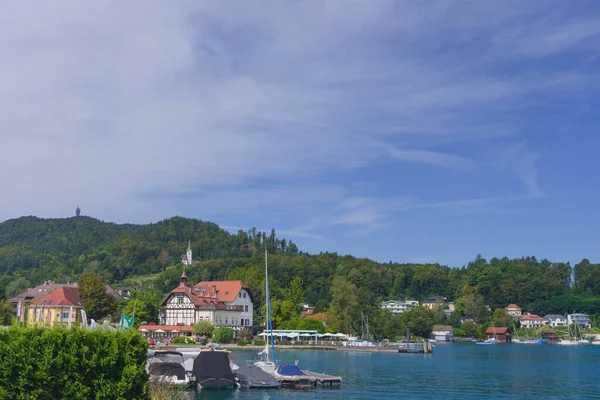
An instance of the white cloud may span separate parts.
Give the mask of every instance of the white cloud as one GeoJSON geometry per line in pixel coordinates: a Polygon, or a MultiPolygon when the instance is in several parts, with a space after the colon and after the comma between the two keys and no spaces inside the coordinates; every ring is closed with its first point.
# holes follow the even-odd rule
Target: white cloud
{"type": "MultiPolygon", "coordinates": [[[[590,14],[582,28],[573,20],[555,20],[551,36],[545,36],[546,23],[528,24],[526,19],[541,13],[532,4],[521,7],[441,2],[426,5],[409,2],[356,2],[296,3],[266,2],[261,6],[239,2],[144,2],[46,1],[37,3],[13,2],[4,5],[0,17],[0,125],[3,186],[10,195],[0,196],[0,219],[31,213],[45,216],[70,215],[77,202],[92,215],[123,221],[145,221],[165,218],[195,204],[204,219],[250,211],[278,217],[293,206],[301,210],[287,227],[302,226],[302,219],[332,208],[322,217],[355,227],[387,227],[388,201],[334,206],[361,194],[351,194],[346,182],[331,182],[331,176],[384,162],[407,161],[460,170],[474,170],[478,159],[465,145],[460,157],[443,145],[464,141],[517,136],[515,99],[564,86],[572,88],[582,83],[560,70],[539,74],[511,75],[490,70],[490,62],[507,56],[500,54],[514,36],[520,43],[510,56],[528,58],[536,48],[539,54],[553,54],[595,36],[590,14]],[[482,41],[482,52],[469,47],[482,41]]],[[[511,170],[532,194],[538,189],[536,155],[523,147],[519,153],[527,158],[511,170]]]]}

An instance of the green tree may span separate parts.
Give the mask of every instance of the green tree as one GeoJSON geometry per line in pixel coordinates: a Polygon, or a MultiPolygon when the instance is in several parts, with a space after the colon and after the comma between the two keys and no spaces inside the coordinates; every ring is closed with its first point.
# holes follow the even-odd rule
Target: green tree
{"type": "Polygon", "coordinates": [[[31,283],[24,277],[20,277],[12,281],[6,286],[5,293],[6,298],[9,299],[25,291],[31,287],[31,283]]]}
{"type": "Polygon", "coordinates": [[[13,319],[13,318],[17,318],[13,312],[13,307],[11,303],[7,300],[3,301],[0,301],[0,326],[6,326],[10,325],[13,319]]]}
{"type": "Polygon", "coordinates": [[[478,334],[480,330],[480,326],[478,326],[475,322],[471,321],[466,321],[462,324],[461,329],[466,333],[464,334],[468,337],[477,337],[478,334]]]}
{"type": "Polygon", "coordinates": [[[494,312],[492,318],[492,323],[493,323],[495,327],[511,327],[514,322],[514,321],[511,315],[506,314],[505,310],[501,308],[497,308],[494,312]]]}
{"type": "Polygon", "coordinates": [[[359,311],[359,303],[357,293],[357,287],[342,276],[335,276],[331,289],[332,299],[332,306],[335,318],[341,331],[345,333],[354,333],[353,324],[358,319],[357,316],[359,311]]]}
{"type": "Polygon", "coordinates": [[[97,320],[105,317],[110,314],[114,317],[117,309],[117,300],[106,292],[106,282],[102,276],[95,272],[83,272],[78,279],[78,290],[80,298],[82,299],[84,308],[88,314],[89,318],[97,320]]]}
{"type": "Polygon", "coordinates": [[[215,329],[215,328],[214,324],[209,321],[199,321],[193,325],[193,334],[204,336],[208,338],[212,336],[215,329]]]}
{"type": "Polygon", "coordinates": [[[476,293],[472,293],[467,296],[464,303],[464,314],[472,317],[479,324],[487,322],[489,319],[489,312],[486,306],[484,298],[480,295],[476,293]]]}
{"type": "Polygon", "coordinates": [[[216,327],[213,331],[212,336],[212,338],[215,342],[220,343],[230,343],[233,341],[234,333],[233,329],[228,327],[216,327]]]}
{"type": "Polygon", "coordinates": [[[427,308],[423,307],[417,307],[413,309],[408,311],[407,311],[402,314],[405,326],[410,329],[411,335],[419,336],[423,337],[427,337],[431,334],[434,322],[434,315],[433,311],[427,308]]]}

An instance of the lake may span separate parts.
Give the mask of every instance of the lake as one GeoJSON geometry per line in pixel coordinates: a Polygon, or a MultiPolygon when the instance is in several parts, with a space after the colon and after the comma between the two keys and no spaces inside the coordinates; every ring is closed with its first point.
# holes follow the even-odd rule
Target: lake
{"type": "MultiPolygon", "coordinates": [[[[517,345],[519,344],[482,346],[470,343],[460,344],[439,344],[430,355],[333,351],[313,351],[281,350],[276,355],[285,363],[292,363],[297,359],[301,368],[343,376],[342,388],[318,388],[307,391],[285,389],[267,390],[238,389],[231,391],[203,391],[197,394],[197,399],[333,399],[486,399],[600,399],[600,346],[517,345]]],[[[237,364],[244,364],[246,359],[253,359],[256,352],[236,351],[232,357],[237,364]]]]}

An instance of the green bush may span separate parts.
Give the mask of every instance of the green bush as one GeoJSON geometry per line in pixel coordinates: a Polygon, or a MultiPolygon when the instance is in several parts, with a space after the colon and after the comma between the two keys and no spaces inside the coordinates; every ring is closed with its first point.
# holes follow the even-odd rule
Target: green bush
{"type": "Polygon", "coordinates": [[[244,339],[238,339],[236,342],[237,345],[240,346],[246,346],[248,343],[248,341],[244,339]]]}
{"type": "Polygon", "coordinates": [[[196,343],[193,338],[186,336],[179,336],[174,339],[173,338],[173,343],[176,344],[194,344],[196,343]]]}
{"type": "Polygon", "coordinates": [[[220,343],[229,343],[233,342],[234,332],[232,328],[224,327],[218,327],[213,330],[212,338],[215,342],[220,343]]]}
{"type": "Polygon", "coordinates": [[[266,341],[261,339],[255,339],[252,343],[253,345],[258,346],[262,346],[266,345],[266,341]]]}
{"type": "Polygon", "coordinates": [[[116,332],[101,330],[87,330],[79,328],[27,328],[14,326],[6,330],[0,330],[0,399],[64,399],[148,399],[147,375],[145,369],[147,350],[148,345],[146,340],[134,330],[116,332]]]}

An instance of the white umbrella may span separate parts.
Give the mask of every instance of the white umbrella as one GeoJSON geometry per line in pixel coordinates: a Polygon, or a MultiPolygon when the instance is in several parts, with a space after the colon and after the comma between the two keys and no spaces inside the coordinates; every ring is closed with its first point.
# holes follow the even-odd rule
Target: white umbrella
{"type": "Polygon", "coordinates": [[[158,329],[153,332],[160,333],[164,333],[165,331],[161,329],[158,329]]]}
{"type": "Polygon", "coordinates": [[[174,329],[169,332],[177,332],[175,333],[181,332],[176,329],[174,329]]]}
{"type": "Polygon", "coordinates": [[[140,332],[150,332],[146,329],[142,328],[143,329],[139,329],[140,332]]]}

